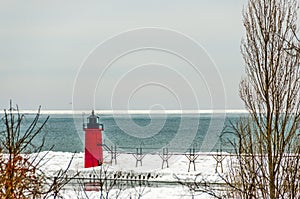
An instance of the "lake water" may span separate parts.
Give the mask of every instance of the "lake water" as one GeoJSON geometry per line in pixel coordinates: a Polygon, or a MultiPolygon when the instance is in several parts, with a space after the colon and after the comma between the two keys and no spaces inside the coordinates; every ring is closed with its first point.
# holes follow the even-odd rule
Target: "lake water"
{"type": "MultiPolygon", "coordinates": [[[[229,125],[230,121],[234,123],[242,115],[231,113],[226,115],[218,114],[213,115],[211,114],[173,114],[163,115],[157,114],[149,116],[140,114],[126,115],[100,115],[100,121],[104,126],[103,139],[103,143],[110,147],[115,146],[120,150],[128,152],[135,152],[137,148],[143,148],[143,151],[150,152],[160,151],[163,148],[168,148],[169,151],[178,152],[188,151],[192,148],[197,151],[214,151],[219,150],[228,151],[232,149],[231,145],[228,143],[228,139],[234,141],[234,136],[229,134],[219,139],[225,127],[229,125]]],[[[81,115],[59,114],[50,114],[50,118],[42,132],[46,135],[46,143],[44,149],[46,150],[54,145],[53,151],[74,152],[83,152],[84,148],[83,144],[84,136],[82,125],[85,121],[81,115]]],[[[30,122],[34,115],[25,115],[25,121],[30,122]]],[[[37,145],[41,142],[42,136],[38,136],[34,141],[37,145]]],[[[47,115],[41,115],[41,121],[45,119],[47,115]]]]}

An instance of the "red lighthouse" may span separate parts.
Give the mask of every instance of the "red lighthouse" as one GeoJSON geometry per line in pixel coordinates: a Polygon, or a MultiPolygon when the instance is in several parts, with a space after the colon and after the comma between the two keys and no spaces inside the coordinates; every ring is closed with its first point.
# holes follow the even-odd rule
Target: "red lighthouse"
{"type": "Polygon", "coordinates": [[[103,124],[99,124],[99,117],[94,114],[94,111],[92,111],[92,115],[91,115],[87,118],[88,122],[86,126],[84,126],[85,136],[85,156],[84,167],[86,168],[98,166],[102,164],[103,162],[102,138],[103,124]]]}

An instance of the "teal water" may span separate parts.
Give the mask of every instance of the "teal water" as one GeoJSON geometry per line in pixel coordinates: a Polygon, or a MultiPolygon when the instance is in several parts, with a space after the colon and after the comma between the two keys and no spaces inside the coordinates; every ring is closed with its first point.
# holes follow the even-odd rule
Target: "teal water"
{"type": "MultiPolygon", "coordinates": [[[[228,144],[227,139],[234,140],[234,137],[230,136],[222,139],[216,138],[205,140],[206,137],[209,133],[212,134],[220,135],[225,127],[229,125],[230,121],[234,123],[241,115],[240,114],[214,115],[209,114],[193,115],[178,115],[172,114],[164,116],[157,115],[150,118],[148,115],[137,115],[120,115],[116,116],[110,115],[100,115],[100,122],[104,124],[103,141],[108,147],[117,146],[118,150],[130,152],[135,152],[137,148],[143,148],[143,151],[154,152],[166,147],[171,151],[177,152],[186,151],[193,147],[197,151],[207,151],[202,148],[204,139],[206,142],[205,145],[209,146],[209,151],[213,151],[220,150],[227,151],[233,148],[228,144]]],[[[55,151],[72,152],[83,152],[84,148],[83,144],[84,134],[82,127],[83,120],[81,115],[50,115],[50,118],[43,130],[43,135],[46,136],[44,150],[48,150],[53,146],[51,150],[55,151]]],[[[33,142],[37,145],[41,144],[42,136],[38,136],[33,142]]],[[[29,123],[32,119],[34,115],[25,115],[25,121],[29,123]]],[[[42,121],[47,117],[43,114],[40,119],[42,121]]]]}

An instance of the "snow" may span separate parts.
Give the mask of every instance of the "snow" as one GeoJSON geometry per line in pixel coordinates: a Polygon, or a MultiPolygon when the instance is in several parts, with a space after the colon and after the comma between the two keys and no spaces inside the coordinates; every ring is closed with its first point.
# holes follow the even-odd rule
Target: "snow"
{"type": "MultiPolygon", "coordinates": [[[[150,187],[141,186],[125,188],[121,190],[113,188],[109,193],[109,198],[135,198],[139,198],[139,192],[144,199],[150,198],[191,198],[192,194],[194,194],[194,198],[211,198],[208,194],[197,192],[193,193],[185,186],[177,184],[179,178],[183,182],[189,182],[200,181],[204,179],[209,182],[222,182],[219,173],[221,169],[218,167],[218,173],[215,172],[216,164],[217,163],[213,156],[217,154],[200,153],[195,162],[196,164],[196,171],[193,170],[193,164],[191,164],[190,172],[188,172],[188,166],[189,162],[188,158],[183,155],[173,155],[169,160],[169,168],[166,168],[166,164],[161,170],[162,160],[158,154],[147,154],[142,161],[143,165],[140,167],[140,162],[136,168],[136,160],[132,154],[118,154],[117,159],[117,164],[110,160],[111,155],[106,152],[104,153],[105,161],[103,167],[83,168],[84,160],[84,153],[80,153],[54,152],[51,151],[45,156],[42,168],[46,175],[50,176],[59,170],[67,168],[72,157],[75,156],[70,166],[69,171],[71,173],[79,171],[81,176],[88,176],[89,173],[94,173],[104,169],[111,173],[116,172],[121,172],[127,174],[147,176],[151,174],[152,178],[148,181],[163,182],[163,183],[156,186],[148,186],[150,187]],[[174,184],[162,184],[165,182],[169,182],[174,184]]],[[[62,198],[100,198],[100,192],[94,191],[82,191],[70,188],[66,188],[61,191],[62,198]]],[[[227,157],[223,161],[223,166],[225,170],[226,168],[227,157]]],[[[39,155],[45,155],[46,151],[39,155]]]]}

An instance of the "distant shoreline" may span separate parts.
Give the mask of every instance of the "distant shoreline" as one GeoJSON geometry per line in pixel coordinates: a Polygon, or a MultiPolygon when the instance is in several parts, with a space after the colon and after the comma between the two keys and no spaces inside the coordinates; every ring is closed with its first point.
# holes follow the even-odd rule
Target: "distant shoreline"
{"type": "MultiPolygon", "coordinates": [[[[239,109],[229,109],[227,110],[95,110],[96,115],[97,114],[105,114],[103,115],[110,114],[160,114],[208,114],[222,114],[227,113],[225,114],[234,113],[248,113],[248,111],[247,110],[239,109]]],[[[92,111],[90,110],[41,110],[41,114],[80,114],[80,115],[84,114],[88,114],[92,111]]],[[[19,112],[22,114],[36,114],[38,110],[20,110],[19,112]]],[[[4,114],[4,113],[3,109],[2,111],[1,109],[0,114],[4,114]]],[[[15,112],[17,111],[12,111],[15,112]]]]}

